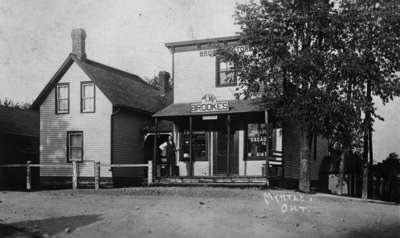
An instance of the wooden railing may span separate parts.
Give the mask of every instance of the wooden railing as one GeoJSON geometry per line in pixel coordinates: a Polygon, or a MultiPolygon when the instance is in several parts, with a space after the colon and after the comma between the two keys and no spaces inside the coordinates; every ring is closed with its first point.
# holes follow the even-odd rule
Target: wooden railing
{"type": "Polygon", "coordinates": [[[264,175],[269,177],[270,178],[275,177],[273,178],[279,177],[283,177],[283,155],[282,151],[272,151],[269,153],[268,166],[267,163],[263,164],[262,173],[264,175]],[[271,170],[275,168],[277,170],[271,170]],[[268,174],[267,171],[266,171],[268,168],[268,174]],[[279,169],[280,167],[280,171],[279,173],[279,169]]]}
{"type": "MultiPolygon", "coordinates": [[[[82,162],[72,161],[72,163],[54,164],[33,164],[28,160],[26,164],[1,164],[0,168],[16,168],[20,167],[21,168],[26,167],[26,189],[30,191],[32,187],[31,184],[32,179],[31,172],[31,168],[35,167],[44,168],[72,168],[72,189],[77,189],[78,185],[78,176],[79,178],[78,170],[79,164],[82,162]]],[[[144,167],[148,168],[147,180],[147,184],[151,185],[153,181],[152,166],[152,161],[150,161],[146,164],[106,164],[94,161],[90,161],[86,160],[85,163],[89,162],[93,164],[93,168],[94,186],[96,190],[100,188],[100,167],[117,168],[125,168],[144,167]]]]}

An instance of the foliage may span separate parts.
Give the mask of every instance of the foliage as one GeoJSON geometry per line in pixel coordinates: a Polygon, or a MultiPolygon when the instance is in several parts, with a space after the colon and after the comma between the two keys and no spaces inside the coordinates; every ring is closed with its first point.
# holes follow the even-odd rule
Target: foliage
{"type": "Polygon", "coordinates": [[[14,100],[7,98],[2,99],[4,100],[0,99],[0,106],[11,108],[27,110],[30,108],[31,104],[27,103],[12,101],[14,100]]]}
{"type": "MultiPolygon", "coordinates": [[[[160,80],[158,76],[156,75],[154,76],[153,77],[153,78],[145,80],[148,82],[148,83],[158,89],[160,89],[160,80]]],[[[167,90],[171,90],[173,87],[173,83],[171,79],[168,80],[169,84],[167,86],[167,90]]]]}
{"type": "Polygon", "coordinates": [[[382,99],[385,104],[399,93],[399,73],[400,67],[399,54],[400,50],[397,44],[400,40],[399,7],[396,1],[371,0],[343,1],[336,5],[330,4],[326,1],[295,1],[279,0],[271,1],[263,0],[257,3],[239,4],[235,12],[236,22],[241,28],[241,43],[249,47],[249,52],[238,52],[232,48],[218,52],[234,62],[240,81],[237,93],[245,98],[260,90],[264,90],[266,96],[275,98],[275,108],[279,117],[296,121],[305,130],[315,134],[319,134],[331,139],[333,148],[341,150],[345,147],[351,147],[360,150],[363,141],[362,134],[372,125],[373,120],[364,120],[367,112],[378,118],[372,99],[368,96],[367,89],[368,83],[372,94],[382,99]]]}
{"type": "Polygon", "coordinates": [[[393,99],[394,96],[398,96],[400,91],[399,75],[400,67],[400,48],[397,46],[400,39],[400,16],[399,12],[400,6],[398,1],[386,0],[359,0],[357,1],[342,1],[336,13],[333,17],[332,26],[338,34],[335,46],[335,50],[328,62],[333,67],[329,67],[329,77],[339,79],[339,83],[332,84],[332,90],[336,91],[341,97],[348,98],[346,103],[353,108],[359,113],[361,112],[366,115],[370,114],[374,117],[365,116],[363,123],[360,127],[361,130],[365,131],[372,127],[374,118],[384,119],[376,113],[376,108],[373,101],[368,92],[377,99],[380,98],[384,104],[393,99]]]}
{"type": "Polygon", "coordinates": [[[385,180],[389,180],[394,178],[396,176],[400,175],[400,160],[399,156],[395,153],[390,153],[386,159],[380,163],[374,166],[374,170],[375,174],[378,178],[384,178],[385,180]]]}

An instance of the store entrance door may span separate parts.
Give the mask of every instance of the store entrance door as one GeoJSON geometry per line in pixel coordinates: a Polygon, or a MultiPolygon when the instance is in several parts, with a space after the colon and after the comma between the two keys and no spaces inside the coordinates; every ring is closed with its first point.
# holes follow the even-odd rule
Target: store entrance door
{"type": "Polygon", "coordinates": [[[226,131],[218,131],[214,133],[214,158],[213,171],[215,175],[237,175],[239,170],[238,166],[239,162],[239,136],[238,131],[232,131],[230,135],[229,157],[228,154],[228,136],[226,131]]]}

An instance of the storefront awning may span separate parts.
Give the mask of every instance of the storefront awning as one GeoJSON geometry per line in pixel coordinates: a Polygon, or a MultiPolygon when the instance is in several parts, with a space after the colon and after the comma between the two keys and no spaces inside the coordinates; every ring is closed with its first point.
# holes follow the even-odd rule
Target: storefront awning
{"type": "Polygon", "coordinates": [[[197,112],[193,113],[191,110],[192,103],[180,103],[172,104],[153,114],[153,117],[161,118],[162,117],[169,117],[192,116],[210,115],[231,114],[242,113],[259,112],[264,111],[267,109],[271,108],[272,101],[263,99],[252,99],[248,100],[231,100],[227,101],[229,104],[229,110],[221,111],[215,112],[217,111],[207,112],[197,112]]]}

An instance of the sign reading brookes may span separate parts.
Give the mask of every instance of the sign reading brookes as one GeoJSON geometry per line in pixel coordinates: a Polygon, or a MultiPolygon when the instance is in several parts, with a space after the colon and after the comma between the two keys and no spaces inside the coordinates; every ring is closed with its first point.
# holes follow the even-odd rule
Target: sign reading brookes
{"type": "Polygon", "coordinates": [[[193,103],[189,106],[191,106],[191,112],[194,113],[214,112],[218,112],[229,111],[229,105],[228,101],[217,101],[215,96],[210,94],[207,94],[202,97],[201,102],[197,103],[193,103]]]}

